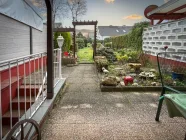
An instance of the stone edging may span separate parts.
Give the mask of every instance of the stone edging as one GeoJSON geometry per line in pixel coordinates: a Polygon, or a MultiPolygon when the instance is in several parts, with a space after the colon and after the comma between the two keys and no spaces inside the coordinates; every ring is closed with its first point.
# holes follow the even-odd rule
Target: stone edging
{"type": "MultiPolygon", "coordinates": [[[[117,92],[128,91],[132,92],[132,91],[136,92],[137,91],[161,91],[162,89],[162,87],[160,86],[155,86],[157,87],[153,86],[139,87],[128,86],[124,87],[107,86],[105,86],[101,85],[100,87],[102,92],[117,92]]],[[[186,87],[174,87],[174,89],[176,89],[180,91],[186,91],[186,87]]]]}

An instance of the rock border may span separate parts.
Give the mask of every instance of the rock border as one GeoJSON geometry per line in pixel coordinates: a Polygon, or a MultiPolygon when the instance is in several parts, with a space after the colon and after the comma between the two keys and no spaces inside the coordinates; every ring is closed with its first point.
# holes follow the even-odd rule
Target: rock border
{"type": "MultiPolygon", "coordinates": [[[[132,92],[145,91],[143,92],[152,91],[161,91],[162,89],[162,87],[160,86],[148,86],[138,87],[140,86],[136,87],[132,86],[121,87],[109,86],[104,86],[102,85],[100,86],[101,92],[120,92],[125,91],[132,92]]],[[[181,91],[186,91],[186,87],[173,87],[173,88],[178,90],[181,91]]]]}

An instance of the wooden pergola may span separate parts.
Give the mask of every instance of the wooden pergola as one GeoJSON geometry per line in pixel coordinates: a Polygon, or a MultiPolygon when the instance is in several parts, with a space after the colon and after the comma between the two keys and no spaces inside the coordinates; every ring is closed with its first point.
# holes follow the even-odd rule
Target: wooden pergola
{"type": "MultiPolygon", "coordinates": [[[[76,26],[81,25],[79,26],[86,25],[93,25],[94,27],[94,38],[93,53],[93,59],[95,55],[96,57],[96,50],[97,38],[96,40],[97,36],[97,27],[98,21],[76,21],[72,22],[72,23],[74,27],[75,30],[76,28],[76,26]]],[[[75,41],[76,38],[75,37],[76,33],[74,33],[74,37],[73,38],[74,40],[72,41],[76,42],[76,39],[75,41]]],[[[76,43],[74,45],[74,55],[75,57],[75,53],[76,43]]]]}

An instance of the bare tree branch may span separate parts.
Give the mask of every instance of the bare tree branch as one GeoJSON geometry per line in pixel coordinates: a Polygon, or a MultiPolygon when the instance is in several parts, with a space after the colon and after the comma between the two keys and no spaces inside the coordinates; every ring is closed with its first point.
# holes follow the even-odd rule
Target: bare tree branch
{"type": "Polygon", "coordinates": [[[87,10],[87,4],[86,0],[68,0],[67,3],[68,6],[71,13],[72,19],[74,21],[80,19],[78,18],[86,14],[87,10]]]}
{"type": "MultiPolygon", "coordinates": [[[[53,0],[53,14],[54,24],[56,20],[56,19],[61,20],[63,18],[67,18],[68,16],[68,9],[69,11],[67,4],[66,5],[66,0],[53,0]]],[[[38,7],[43,16],[46,16],[46,8],[45,1],[43,0],[28,0],[32,2],[34,6],[38,7]]]]}

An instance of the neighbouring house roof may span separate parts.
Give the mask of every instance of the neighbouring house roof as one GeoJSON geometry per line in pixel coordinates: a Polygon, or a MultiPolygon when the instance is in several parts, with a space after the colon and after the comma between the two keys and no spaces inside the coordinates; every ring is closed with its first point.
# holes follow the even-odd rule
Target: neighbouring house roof
{"type": "Polygon", "coordinates": [[[98,26],[98,29],[101,36],[118,36],[123,35],[129,33],[132,28],[132,26],[98,26]]]}
{"type": "Polygon", "coordinates": [[[25,1],[26,0],[0,0],[0,14],[2,14],[12,18],[23,23],[39,30],[43,30],[43,20],[39,13],[36,10],[30,3],[25,1]]]}
{"type": "Polygon", "coordinates": [[[145,16],[149,19],[156,20],[174,20],[184,18],[186,17],[186,0],[171,0],[166,3],[160,6],[159,7],[155,5],[151,5],[146,8],[144,14],[145,12],[145,16]]]}

